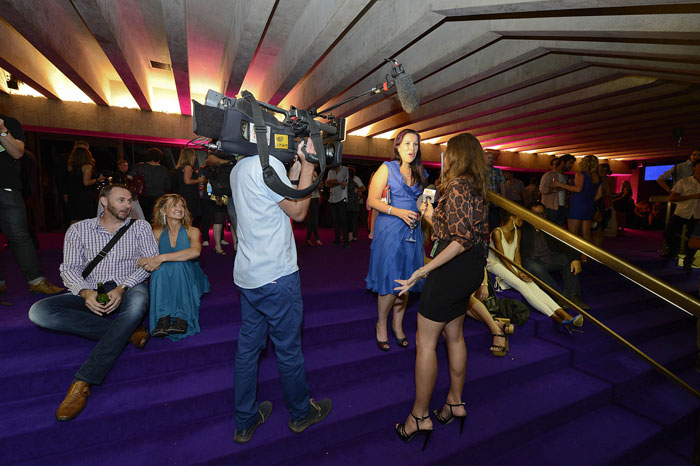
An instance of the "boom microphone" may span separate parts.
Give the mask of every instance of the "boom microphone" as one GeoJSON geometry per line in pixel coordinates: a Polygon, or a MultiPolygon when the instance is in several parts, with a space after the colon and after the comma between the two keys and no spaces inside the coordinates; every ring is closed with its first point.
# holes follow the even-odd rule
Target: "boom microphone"
{"type": "Polygon", "coordinates": [[[410,75],[401,69],[401,72],[395,77],[395,83],[399,100],[403,109],[407,113],[411,113],[418,108],[420,101],[418,93],[410,75]]]}
{"type": "Polygon", "coordinates": [[[418,108],[420,101],[419,96],[411,77],[404,69],[402,65],[394,59],[385,59],[393,64],[391,72],[391,76],[394,80],[389,80],[389,75],[386,76],[387,80],[377,85],[367,92],[371,94],[377,94],[387,91],[395,86],[397,91],[397,95],[403,109],[406,113],[410,113],[414,111],[418,108]]]}

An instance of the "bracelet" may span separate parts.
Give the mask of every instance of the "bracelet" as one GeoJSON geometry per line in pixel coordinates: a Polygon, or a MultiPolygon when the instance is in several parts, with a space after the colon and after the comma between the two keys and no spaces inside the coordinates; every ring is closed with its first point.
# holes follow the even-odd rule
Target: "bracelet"
{"type": "Polygon", "coordinates": [[[392,207],[393,206],[389,206],[389,208],[387,214],[387,215],[391,215],[392,207]]]}

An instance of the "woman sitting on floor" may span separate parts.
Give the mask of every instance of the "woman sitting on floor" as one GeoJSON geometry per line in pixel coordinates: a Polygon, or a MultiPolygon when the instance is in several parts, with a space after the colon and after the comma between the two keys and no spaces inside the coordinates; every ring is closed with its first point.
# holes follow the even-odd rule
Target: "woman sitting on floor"
{"type": "Polygon", "coordinates": [[[487,326],[491,332],[493,340],[490,350],[493,356],[501,357],[505,356],[509,348],[507,336],[514,334],[514,325],[507,320],[501,319],[495,320],[482,301],[489,297],[488,282],[488,277],[486,269],[484,269],[484,278],[482,283],[475,293],[470,297],[469,306],[466,312],[467,316],[487,326]]]}
{"type": "MultiPolygon", "coordinates": [[[[527,300],[529,304],[540,312],[566,327],[574,326],[579,327],[583,325],[583,317],[579,314],[574,318],[567,313],[527,275],[520,272],[511,265],[502,261],[493,252],[489,252],[487,260],[487,270],[496,276],[497,283],[502,288],[511,287],[518,291],[527,300]]],[[[520,235],[517,229],[521,227],[524,221],[502,208],[500,212],[501,220],[501,226],[492,231],[492,246],[518,265],[521,265],[520,250],[520,235]]]]}
{"type": "Polygon", "coordinates": [[[151,272],[150,287],[150,326],[153,337],[165,337],[174,341],[200,332],[199,313],[200,297],[210,289],[209,281],[196,260],[201,253],[200,230],[192,226],[192,219],[183,197],[176,194],[166,194],[157,199],[152,223],[154,235],[159,246],[159,256],[139,259],[138,265],[151,272]]]}

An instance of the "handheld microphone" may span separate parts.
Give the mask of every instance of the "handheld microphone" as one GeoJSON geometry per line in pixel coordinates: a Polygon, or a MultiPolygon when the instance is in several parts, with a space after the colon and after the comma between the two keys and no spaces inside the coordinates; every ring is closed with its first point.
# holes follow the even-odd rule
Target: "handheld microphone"
{"type": "Polygon", "coordinates": [[[435,199],[436,191],[436,186],[433,184],[429,184],[424,190],[423,194],[423,198],[424,202],[427,202],[434,203],[435,199]]]}

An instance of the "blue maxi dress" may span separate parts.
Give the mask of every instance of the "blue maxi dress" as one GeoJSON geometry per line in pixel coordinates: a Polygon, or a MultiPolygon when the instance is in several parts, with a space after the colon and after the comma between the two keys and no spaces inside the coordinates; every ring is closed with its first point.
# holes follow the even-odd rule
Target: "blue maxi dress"
{"type": "MultiPolygon", "coordinates": [[[[393,280],[398,279],[408,279],[414,271],[424,265],[424,236],[419,223],[412,232],[409,226],[399,217],[379,213],[375,223],[366,285],[367,289],[382,295],[399,293],[393,289],[399,285],[393,280]],[[415,242],[405,241],[410,237],[414,238],[415,242]]],[[[388,169],[388,177],[387,182],[390,193],[390,205],[396,208],[406,209],[418,212],[416,203],[422,192],[421,186],[417,183],[410,187],[406,185],[400,172],[400,166],[398,161],[384,162],[388,169]]],[[[420,292],[423,285],[423,280],[419,280],[409,291],[414,292],[420,292]]]]}
{"type": "MultiPolygon", "coordinates": [[[[150,285],[150,313],[149,320],[151,329],[155,328],[159,319],[164,316],[170,315],[172,319],[179,317],[188,323],[187,333],[169,335],[165,338],[175,341],[199,333],[199,309],[201,296],[210,291],[210,283],[201,268],[197,260],[165,262],[151,274],[150,285]]],[[[171,247],[167,226],[159,237],[159,253],[163,254],[181,251],[190,247],[190,242],[184,226],[179,227],[175,247],[171,247]]]]}

